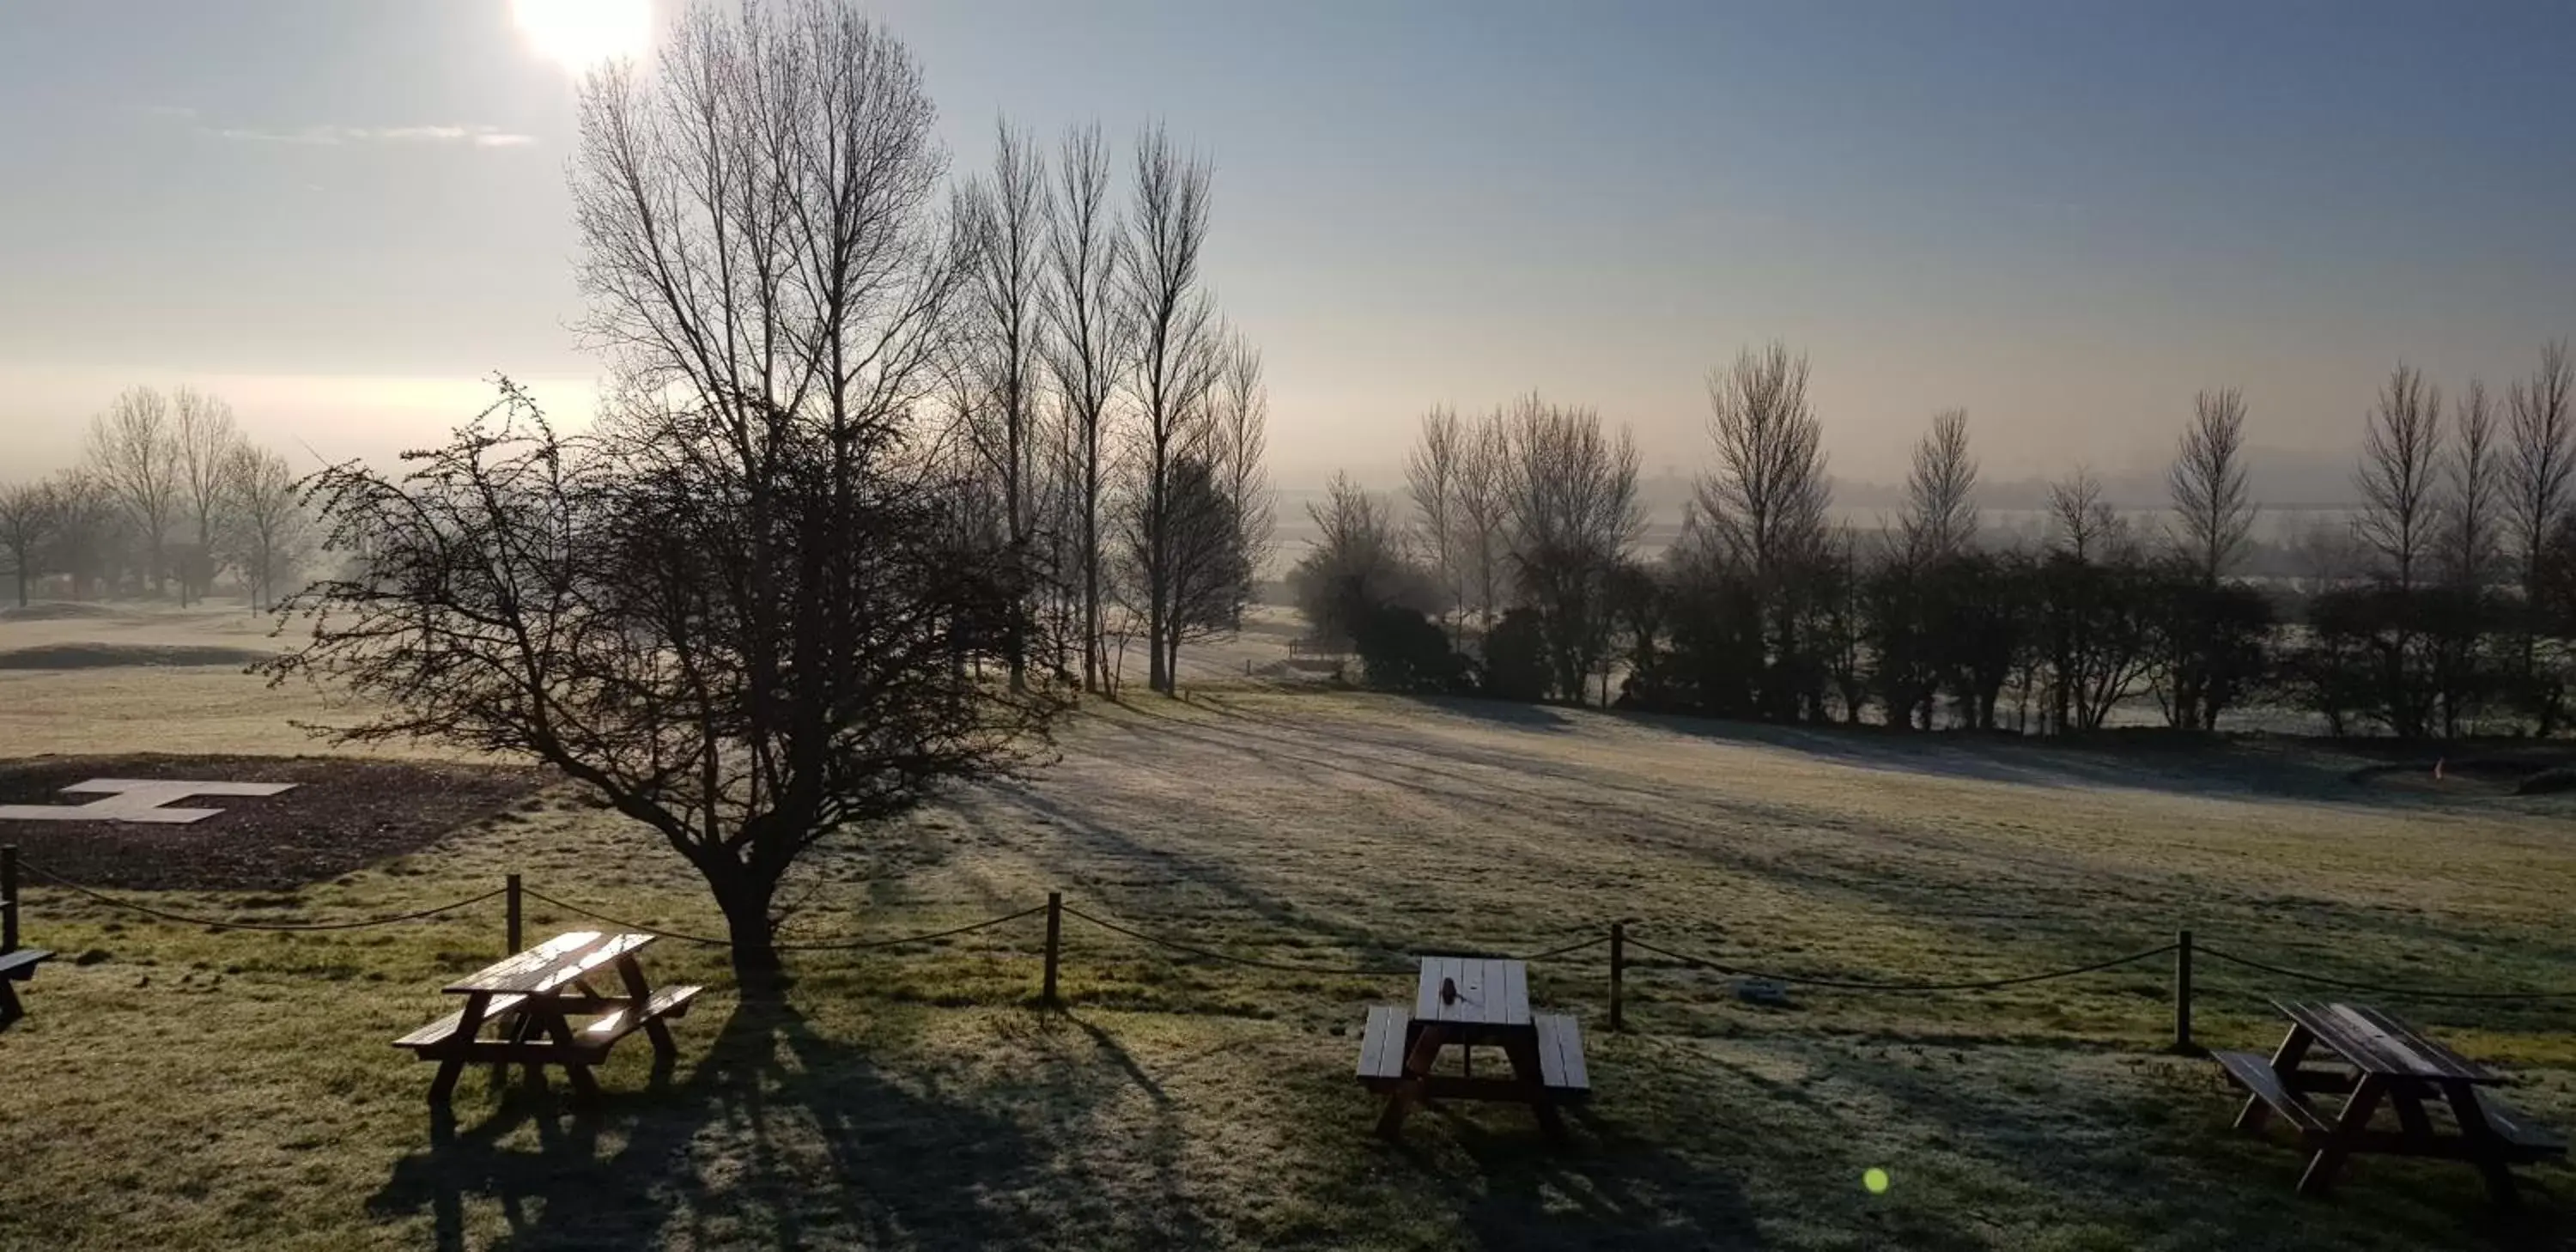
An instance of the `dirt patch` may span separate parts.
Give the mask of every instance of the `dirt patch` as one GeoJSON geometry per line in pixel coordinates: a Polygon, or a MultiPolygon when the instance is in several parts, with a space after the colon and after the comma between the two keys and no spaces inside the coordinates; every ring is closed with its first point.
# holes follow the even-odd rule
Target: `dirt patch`
{"type": "Polygon", "coordinates": [[[337,876],[430,845],[460,827],[479,821],[527,799],[550,780],[541,770],[449,764],[307,758],[154,755],[50,756],[0,761],[0,804],[75,804],[86,797],[62,794],[63,787],[93,778],[166,778],[300,784],[276,797],[213,797],[187,806],[222,809],[218,815],[189,825],[0,820],[0,840],[18,844],[27,863],[82,886],[146,889],[287,889],[337,876]]]}
{"type": "Polygon", "coordinates": [[[244,667],[272,659],[276,652],[214,645],[141,645],[90,643],[70,643],[0,650],[0,670],[71,670],[139,666],[187,667],[196,666],[244,667]]]}

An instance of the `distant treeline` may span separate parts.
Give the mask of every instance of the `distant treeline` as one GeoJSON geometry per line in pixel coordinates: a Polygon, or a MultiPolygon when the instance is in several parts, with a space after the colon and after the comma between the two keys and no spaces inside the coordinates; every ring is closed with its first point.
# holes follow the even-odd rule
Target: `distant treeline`
{"type": "Polygon", "coordinates": [[[1775,343],[1710,376],[1713,453],[1676,539],[1651,550],[1632,440],[1605,433],[1597,414],[1529,397],[1476,420],[1433,410],[1409,458],[1403,508],[1339,479],[1309,512],[1320,534],[1289,580],[1318,645],[1357,652],[1370,686],[1776,720],[2059,732],[2099,729],[2118,709],[2149,700],[2173,728],[2216,729],[2228,713],[2265,705],[2313,712],[2336,734],[2560,733],[2576,714],[2576,373],[2561,342],[2499,397],[2472,381],[2450,403],[2413,367],[2397,366],[2366,418],[2352,511],[2318,516],[2253,562],[2258,505],[2246,486],[2244,397],[2232,388],[2200,392],[2168,476],[2169,509],[2153,520],[2113,509],[2099,479],[2080,467],[2050,487],[2043,524],[2012,535],[1982,534],[1966,412],[1940,412],[1916,448],[1899,516],[1873,529],[1836,522],[1804,358],[1775,343]]]}
{"type": "Polygon", "coordinates": [[[83,463],[41,480],[0,484],[0,573],[13,578],[17,603],[24,606],[39,580],[60,575],[73,599],[124,594],[164,596],[174,588],[181,606],[206,595],[224,572],[233,571],[256,609],[274,601],[308,555],[311,525],[296,475],[282,454],[252,444],[238,433],[230,405],[210,394],[183,385],[166,395],[147,386],[128,389],[92,420],[83,463]]]}

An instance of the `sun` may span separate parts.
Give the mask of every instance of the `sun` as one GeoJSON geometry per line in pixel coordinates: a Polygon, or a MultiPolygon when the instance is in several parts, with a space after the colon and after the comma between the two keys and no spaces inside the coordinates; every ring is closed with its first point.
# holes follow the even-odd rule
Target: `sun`
{"type": "Polygon", "coordinates": [[[511,0],[515,25],[532,50],[578,75],[606,60],[639,56],[650,44],[652,32],[651,0],[511,0]]]}

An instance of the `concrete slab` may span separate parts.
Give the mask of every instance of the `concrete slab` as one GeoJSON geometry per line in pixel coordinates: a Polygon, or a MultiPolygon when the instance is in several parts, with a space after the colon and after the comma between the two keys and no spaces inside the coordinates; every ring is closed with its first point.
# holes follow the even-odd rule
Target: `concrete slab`
{"type": "Polygon", "coordinates": [[[83,805],[0,805],[0,821],[106,821],[148,824],[190,824],[222,813],[220,809],[170,807],[178,801],[199,796],[265,797],[279,794],[299,785],[291,783],[248,783],[216,781],[93,779],[62,788],[66,794],[102,794],[106,797],[83,805]]]}

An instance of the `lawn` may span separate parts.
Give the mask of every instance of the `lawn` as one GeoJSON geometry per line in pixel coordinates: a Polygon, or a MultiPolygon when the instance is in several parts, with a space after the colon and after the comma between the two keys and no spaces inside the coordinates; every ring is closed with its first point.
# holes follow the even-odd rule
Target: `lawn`
{"type": "MultiPolygon", "coordinates": [[[[667,941],[646,954],[657,979],[709,983],[666,1074],[639,1040],[621,1049],[594,1108],[469,1076],[450,1124],[428,1114],[428,1068],[387,1043],[444,1009],[437,985],[504,952],[499,902],[387,928],[283,935],[179,926],[34,886],[26,937],[64,956],[24,989],[33,1015],[0,1035],[0,1248],[749,1247],[2423,1248],[2564,1246],[2572,1229],[2563,1167],[2524,1171],[2526,1212],[2496,1215],[2466,1168],[2365,1158],[2329,1200],[2292,1197],[2299,1156],[2230,1133],[2234,1105],[2208,1062],[2173,1056],[2167,961],[1987,993],[1794,992],[1785,1006],[1745,1002],[1732,979],[1640,955],[1628,972],[1625,1034],[1609,1032],[1604,948],[1535,963],[1533,999],[1583,1019],[1595,1089],[1568,1152],[1548,1149],[1521,1109],[1451,1105],[1413,1119],[1400,1146],[1371,1137],[1374,1104],[1350,1077],[1365,1006],[1410,994],[1404,975],[1277,972],[1194,959],[1066,919],[1062,1013],[1036,1005],[1042,926],[1034,918],[913,948],[799,956],[786,1006],[739,1004],[719,952],[667,941]]],[[[1067,729],[1054,766],[833,846],[792,884],[794,939],[820,941],[933,931],[1029,907],[1057,889],[1074,909],[1198,946],[1328,972],[1387,966],[1426,948],[1534,952],[1602,932],[1614,918],[1657,947],[1792,973],[1861,980],[1985,978],[2080,964],[2166,944],[2185,925],[2206,945],[2344,977],[2412,986],[2576,987],[2574,803],[2480,788],[2352,782],[2356,762],[2288,744],[2115,752],[1753,728],[1600,713],[1208,686],[1193,700],[1092,706],[1067,729]]],[[[413,852],[279,891],[117,891],[164,910],[238,918],[341,919],[405,912],[489,892],[511,871],[557,899],[683,932],[720,930],[679,860],[620,819],[555,789],[413,852]]],[[[327,715],[322,702],[214,667],[0,671],[0,759],[44,752],[311,752],[283,717],[327,715]]],[[[2576,1005],[2446,1004],[2370,996],[2518,1077],[2514,1100],[2540,1121],[2576,1127],[2576,1005]]],[[[2301,988],[2202,958],[2198,1035],[2211,1046],[2266,1047],[2279,1032],[2263,998],[2301,988]]],[[[582,922],[537,902],[532,938],[582,922]]]]}

